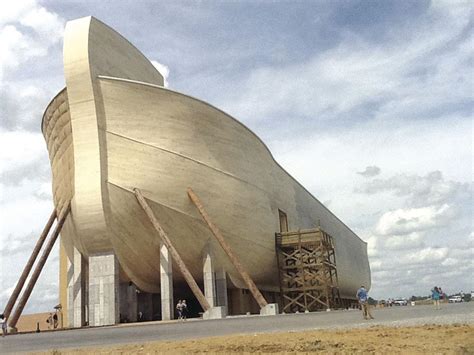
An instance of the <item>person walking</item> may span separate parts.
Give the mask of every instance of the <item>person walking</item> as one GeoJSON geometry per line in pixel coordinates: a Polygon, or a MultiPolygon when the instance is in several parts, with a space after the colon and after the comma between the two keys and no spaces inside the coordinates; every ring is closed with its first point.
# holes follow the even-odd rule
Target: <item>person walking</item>
{"type": "Polygon", "coordinates": [[[7,333],[7,322],[4,316],[4,314],[0,314],[0,324],[2,331],[2,337],[6,337],[5,336],[7,333]]]}
{"type": "Polygon", "coordinates": [[[183,319],[186,319],[187,317],[188,311],[188,307],[186,303],[186,301],[184,298],[182,301],[182,311],[183,319]]]}
{"type": "Polygon", "coordinates": [[[361,307],[362,312],[364,320],[365,319],[375,319],[372,315],[370,310],[370,306],[368,302],[368,292],[365,288],[363,284],[357,292],[356,295],[357,298],[361,307]]]}
{"type": "Polygon", "coordinates": [[[438,287],[436,286],[431,290],[432,294],[432,298],[435,309],[440,310],[440,301],[441,293],[438,287]]]}
{"type": "Polygon", "coordinates": [[[182,320],[183,318],[183,305],[182,300],[179,300],[176,306],[176,309],[178,313],[178,320],[182,320]]]}

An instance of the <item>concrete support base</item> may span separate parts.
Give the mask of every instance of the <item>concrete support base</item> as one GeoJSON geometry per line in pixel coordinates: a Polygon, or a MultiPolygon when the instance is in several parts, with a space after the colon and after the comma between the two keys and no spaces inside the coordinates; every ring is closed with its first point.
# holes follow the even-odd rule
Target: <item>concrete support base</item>
{"type": "Polygon", "coordinates": [[[228,312],[228,302],[227,287],[226,270],[222,269],[215,272],[215,276],[216,296],[217,306],[224,307],[225,309],[225,313],[227,316],[228,312]]]}
{"type": "Polygon", "coordinates": [[[85,323],[85,313],[84,309],[85,303],[85,271],[86,266],[80,251],[73,247],[73,255],[72,260],[68,260],[68,291],[67,289],[68,303],[67,307],[68,313],[68,326],[71,328],[75,328],[82,327],[85,323]]]}
{"type": "Polygon", "coordinates": [[[119,323],[119,266],[117,258],[113,252],[98,254],[89,256],[89,326],[95,326],[111,325],[119,323]]]}
{"type": "Polygon", "coordinates": [[[18,333],[18,329],[16,327],[12,327],[8,326],[7,329],[7,333],[10,334],[14,334],[18,333]]]}
{"type": "Polygon", "coordinates": [[[272,303],[268,304],[264,307],[260,309],[260,315],[278,315],[279,311],[278,306],[279,305],[275,303],[272,303]]]}
{"type": "Polygon", "coordinates": [[[174,310],[173,287],[172,259],[168,249],[162,242],[160,245],[160,277],[161,299],[161,320],[169,320],[174,319],[174,310]]]}
{"type": "Polygon", "coordinates": [[[218,306],[218,291],[216,275],[214,268],[214,255],[213,255],[210,243],[208,242],[203,250],[202,256],[203,264],[203,272],[204,294],[211,307],[210,309],[203,313],[203,319],[219,319],[227,317],[226,277],[225,272],[219,274],[220,278],[219,287],[221,302],[226,303],[218,306]],[[225,289],[221,290],[223,286],[225,289]]]}
{"type": "Polygon", "coordinates": [[[203,267],[203,271],[204,293],[205,297],[209,303],[210,306],[213,307],[217,305],[216,292],[215,278],[214,267],[214,262],[212,253],[209,241],[204,249],[202,255],[203,267]]]}
{"type": "Polygon", "coordinates": [[[225,307],[213,307],[203,313],[203,319],[221,319],[226,317],[227,313],[225,307]]]}

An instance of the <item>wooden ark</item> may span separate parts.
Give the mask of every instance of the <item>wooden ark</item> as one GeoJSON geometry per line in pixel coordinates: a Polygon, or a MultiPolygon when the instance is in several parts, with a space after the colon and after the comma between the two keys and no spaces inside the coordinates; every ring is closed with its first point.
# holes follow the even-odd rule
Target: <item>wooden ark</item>
{"type": "MultiPolygon", "coordinates": [[[[274,233],[285,230],[309,229],[319,226],[332,236],[336,255],[340,297],[352,299],[361,283],[370,288],[370,272],[366,244],[277,163],[264,143],[244,125],[221,110],[196,98],[163,87],[163,78],[145,56],[119,34],[92,16],[67,23],[64,41],[64,67],[66,86],[50,103],[44,114],[42,128],[51,161],[54,203],[59,211],[71,199],[71,209],[61,234],[61,295],[63,304],[67,304],[67,259],[72,260],[75,247],[84,257],[113,250],[121,266],[121,279],[133,281],[142,291],[160,293],[159,238],[134,196],[133,188],[140,189],[196,280],[202,282],[202,251],[208,242],[213,248],[217,265],[226,271],[234,288],[246,288],[239,275],[214,239],[185,192],[189,186],[200,196],[208,212],[259,288],[265,291],[280,292],[274,233]]],[[[176,285],[182,282],[181,275],[174,273],[176,285]]]]}

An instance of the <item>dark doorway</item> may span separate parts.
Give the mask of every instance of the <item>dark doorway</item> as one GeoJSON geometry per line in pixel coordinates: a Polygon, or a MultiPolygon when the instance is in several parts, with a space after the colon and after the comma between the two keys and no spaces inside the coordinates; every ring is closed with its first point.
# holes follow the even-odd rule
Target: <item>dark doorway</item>
{"type": "Polygon", "coordinates": [[[278,210],[279,214],[280,230],[280,232],[288,232],[288,222],[286,213],[280,210],[278,210]]]}

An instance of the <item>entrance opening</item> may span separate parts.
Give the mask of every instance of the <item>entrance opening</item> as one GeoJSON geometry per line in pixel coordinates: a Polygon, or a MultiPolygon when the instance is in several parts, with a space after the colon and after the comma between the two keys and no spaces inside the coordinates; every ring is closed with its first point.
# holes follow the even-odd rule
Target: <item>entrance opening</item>
{"type": "MultiPolygon", "coordinates": [[[[186,282],[180,282],[175,284],[174,291],[174,307],[176,306],[179,300],[186,300],[187,308],[187,318],[198,318],[204,312],[199,302],[186,282]]],[[[198,281],[198,285],[201,290],[204,290],[203,283],[198,281]]],[[[176,307],[175,309],[175,319],[179,318],[178,317],[176,307]]]]}
{"type": "Polygon", "coordinates": [[[280,210],[278,210],[279,214],[280,230],[280,232],[288,232],[288,224],[287,217],[286,213],[280,210]]]}

